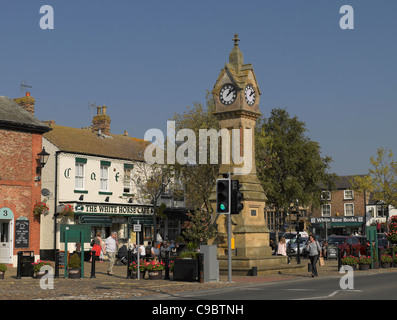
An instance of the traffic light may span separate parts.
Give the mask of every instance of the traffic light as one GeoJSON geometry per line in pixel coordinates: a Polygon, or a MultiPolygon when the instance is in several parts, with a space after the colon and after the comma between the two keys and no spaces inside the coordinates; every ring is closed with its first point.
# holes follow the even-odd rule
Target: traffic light
{"type": "Polygon", "coordinates": [[[229,214],[230,212],[231,194],[231,190],[230,179],[217,179],[216,184],[216,212],[218,213],[225,214],[229,214]]]}
{"type": "Polygon", "coordinates": [[[243,202],[242,204],[243,198],[243,193],[240,192],[240,188],[243,186],[239,183],[239,180],[232,180],[231,195],[231,214],[239,214],[240,212],[244,207],[243,202]]]}

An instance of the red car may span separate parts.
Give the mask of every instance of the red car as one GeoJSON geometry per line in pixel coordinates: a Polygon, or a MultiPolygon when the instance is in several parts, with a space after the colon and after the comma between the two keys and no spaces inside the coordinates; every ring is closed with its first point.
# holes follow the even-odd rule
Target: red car
{"type": "Polygon", "coordinates": [[[355,252],[357,256],[364,255],[366,254],[366,247],[362,245],[357,237],[351,236],[329,236],[327,246],[327,251],[330,253],[334,253],[330,256],[334,255],[335,259],[337,256],[337,248],[341,248],[341,256],[353,255],[353,252],[355,252]]]}

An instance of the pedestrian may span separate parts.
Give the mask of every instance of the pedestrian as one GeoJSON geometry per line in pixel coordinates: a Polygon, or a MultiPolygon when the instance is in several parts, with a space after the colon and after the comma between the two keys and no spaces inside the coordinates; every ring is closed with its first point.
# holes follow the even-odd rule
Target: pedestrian
{"type": "MultiPolygon", "coordinates": [[[[95,251],[95,255],[94,257],[96,261],[102,257],[103,260],[103,251],[102,253],[103,243],[101,238],[101,234],[102,233],[98,232],[93,240],[93,246],[92,250],[95,251]]],[[[100,262],[102,262],[101,260],[100,262]]]]}
{"type": "Polygon", "coordinates": [[[321,256],[322,256],[321,249],[319,243],[315,239],[313,235],[309,235],[309,240],[306,249],[309,255],[310,260],[311,264],[311,272],[312,272],[311,276],[314,277],[318,277],[317,267],[316,266],[320,255],[321,256]]]}
{"type": "Polygon", "coordinates": [[[166,242],[165,240],[160,248],[160,256],[163,261],[166,257],[169,257],[169,252],[170,252],[168,244],[167,240],[166,242]]]}
{"type": "Polygon", "coordinates": [[[144,245],[142,244],[139,245],[140,255],[140,259],[143,259],[146,255],[146,250],[144,245]]]}
{"type": "Polygon", "coordinates": [[[133,243],[132,250],[131,249],[132,253],[132,257],[134,262],[137,262],[137,257],[138,251],[137,244],[135,243],[133,243]]]}
{"type": "Polygon", "coordinates": [[[160,251],[158,247],[158,244],[156,243],[155,242],[151,248],[151,255],[153,258],[153,260],[157,260],[157,259],[159,255],[160,251]]]}
{"type": "Polygon", "coordinates": [[[112,232],[110,236],[105,240],[105,244],[104,248],[108,256],[109,260],[109,264],[108,269],[107,271],[108,275],[113,275],[113,267],[115,263],[115,261],[118,243],[117,240],[117,232],[112,232]]]}
{"type": "Polygon", "coordinates": [[[277,255],[282,256],[287,256],[287,263],[290,264],[289,257],[288,258],[287,253],[286,249],[287,249],[286,245],[286,241],[284,237],[282,237],[279,242],[277,251],[277,255]]]}

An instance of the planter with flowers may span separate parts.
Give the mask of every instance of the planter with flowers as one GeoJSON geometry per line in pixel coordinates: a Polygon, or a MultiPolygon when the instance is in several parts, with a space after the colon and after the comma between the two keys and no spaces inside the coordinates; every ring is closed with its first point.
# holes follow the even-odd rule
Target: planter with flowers
{"type": "Polygon", "coordinates": [[[49,208],[46,203],[42,202],[39,202],[34,205],[33,213],[37,216],[44,215],[48,214],[49,210],[49,208]]]}
{"type": "Polygon", "coordinates": [[[51,268],[51,264],[50,261],[39,260],[31,264],[33,265],[34,277],[39,279],[43,277],[44,275],[48,273],[48,270],[42,270],[42,267],[45,266],[50,266],[51,268]]]}
{"type": "Polygon", "coordinates": [[[74,253],[69,260],[67,265],[68,269],[69,278],[72,279],[77,279],[81,278],[81,260],[78,254],[79,253],[74,253]]]}
{"type": "Polygon", "coordinates": [[[388,240],[389,241],[394,244],[397,244],[397,216],[392,216],[389,220],[388,228],[388,232],[386,232],[386,236],[388,240]]]}
{"type": "Polygon", "coordinates": [[[345,256],[341,259],[342,265],[346,265],[351,266],[354,268],[352,269],[356,269],[357,264],[358,266],[358,260],[360,260],[356,257],[351,255],[349,256],[345,256]]]}
{"type": "Polygon", "coordinates": [[[0,279],[4,279],[5,275],[6,270],[7,272],[7,266],[5,264],[1,263],[0,264],[0,279]]]}
{"type": "Polygon", "coordinates": [[[162,279],[163,271],[165,268],[165,264],[162,262],[157,261],[153,260],[154,261],[148,262],[145,264],[145,268],[148,272],[149,278],[151,280],[160,280],[162,279]]]}
{"type": "MultiPolygon", "coordinates": [[[[130,265],[129,269],[131,270],[131,278],[133,279],[137,279],[138,269],[138,265],[134,260],[130,265]]],[[[143,279],[144,279],[146,271],[146,267],[145,267],[147,263],[141,259],[140,262],[139,268],[140,272],[140,278],[143,279]]]]}
{"type": "Polygon", "coordinates": [[[391,263],[392,261],[392,257],[390,255],[382,254],[381,257],[381,264],[382,268],[390,268],[391,263]]]}
{"type": "Polygon", "coordinates": [[[369,270],[372,260],[370,256],[362,256],[358,259],[359,269],[362,270],[369,270]]]}
{"type": "Polygon", "coordinates": [[[72,205],[68,204],[67,204],[65,205],[64,205],[61,212],[60,211],[60,215],[69,217],[73,217],[74,213],[74,210],[72,205]]]}

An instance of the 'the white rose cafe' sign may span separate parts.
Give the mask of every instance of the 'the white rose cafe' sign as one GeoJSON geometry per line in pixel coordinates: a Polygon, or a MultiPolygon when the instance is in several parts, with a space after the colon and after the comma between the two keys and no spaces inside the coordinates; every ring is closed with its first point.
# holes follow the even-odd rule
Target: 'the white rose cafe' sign
{"type": "MultiPolygon", "coordinates": [[[[140,219],[143,223],[148,224],[152,224],[152,217],[154,210],[151,205],[123,205],[111,204],[83,203],[85,204],[77,203],[67,203],[73,206],[74,210],[74,215],[79,216],[80,222],[85,223],[82,221],[90,219],[84,219],[87,217],[114,217],[122,217],[127,218],[132,225],[136,219],[140,219]]],[[[62,210],[63,206],[59,206],[58,213],[62,210]]]]}

